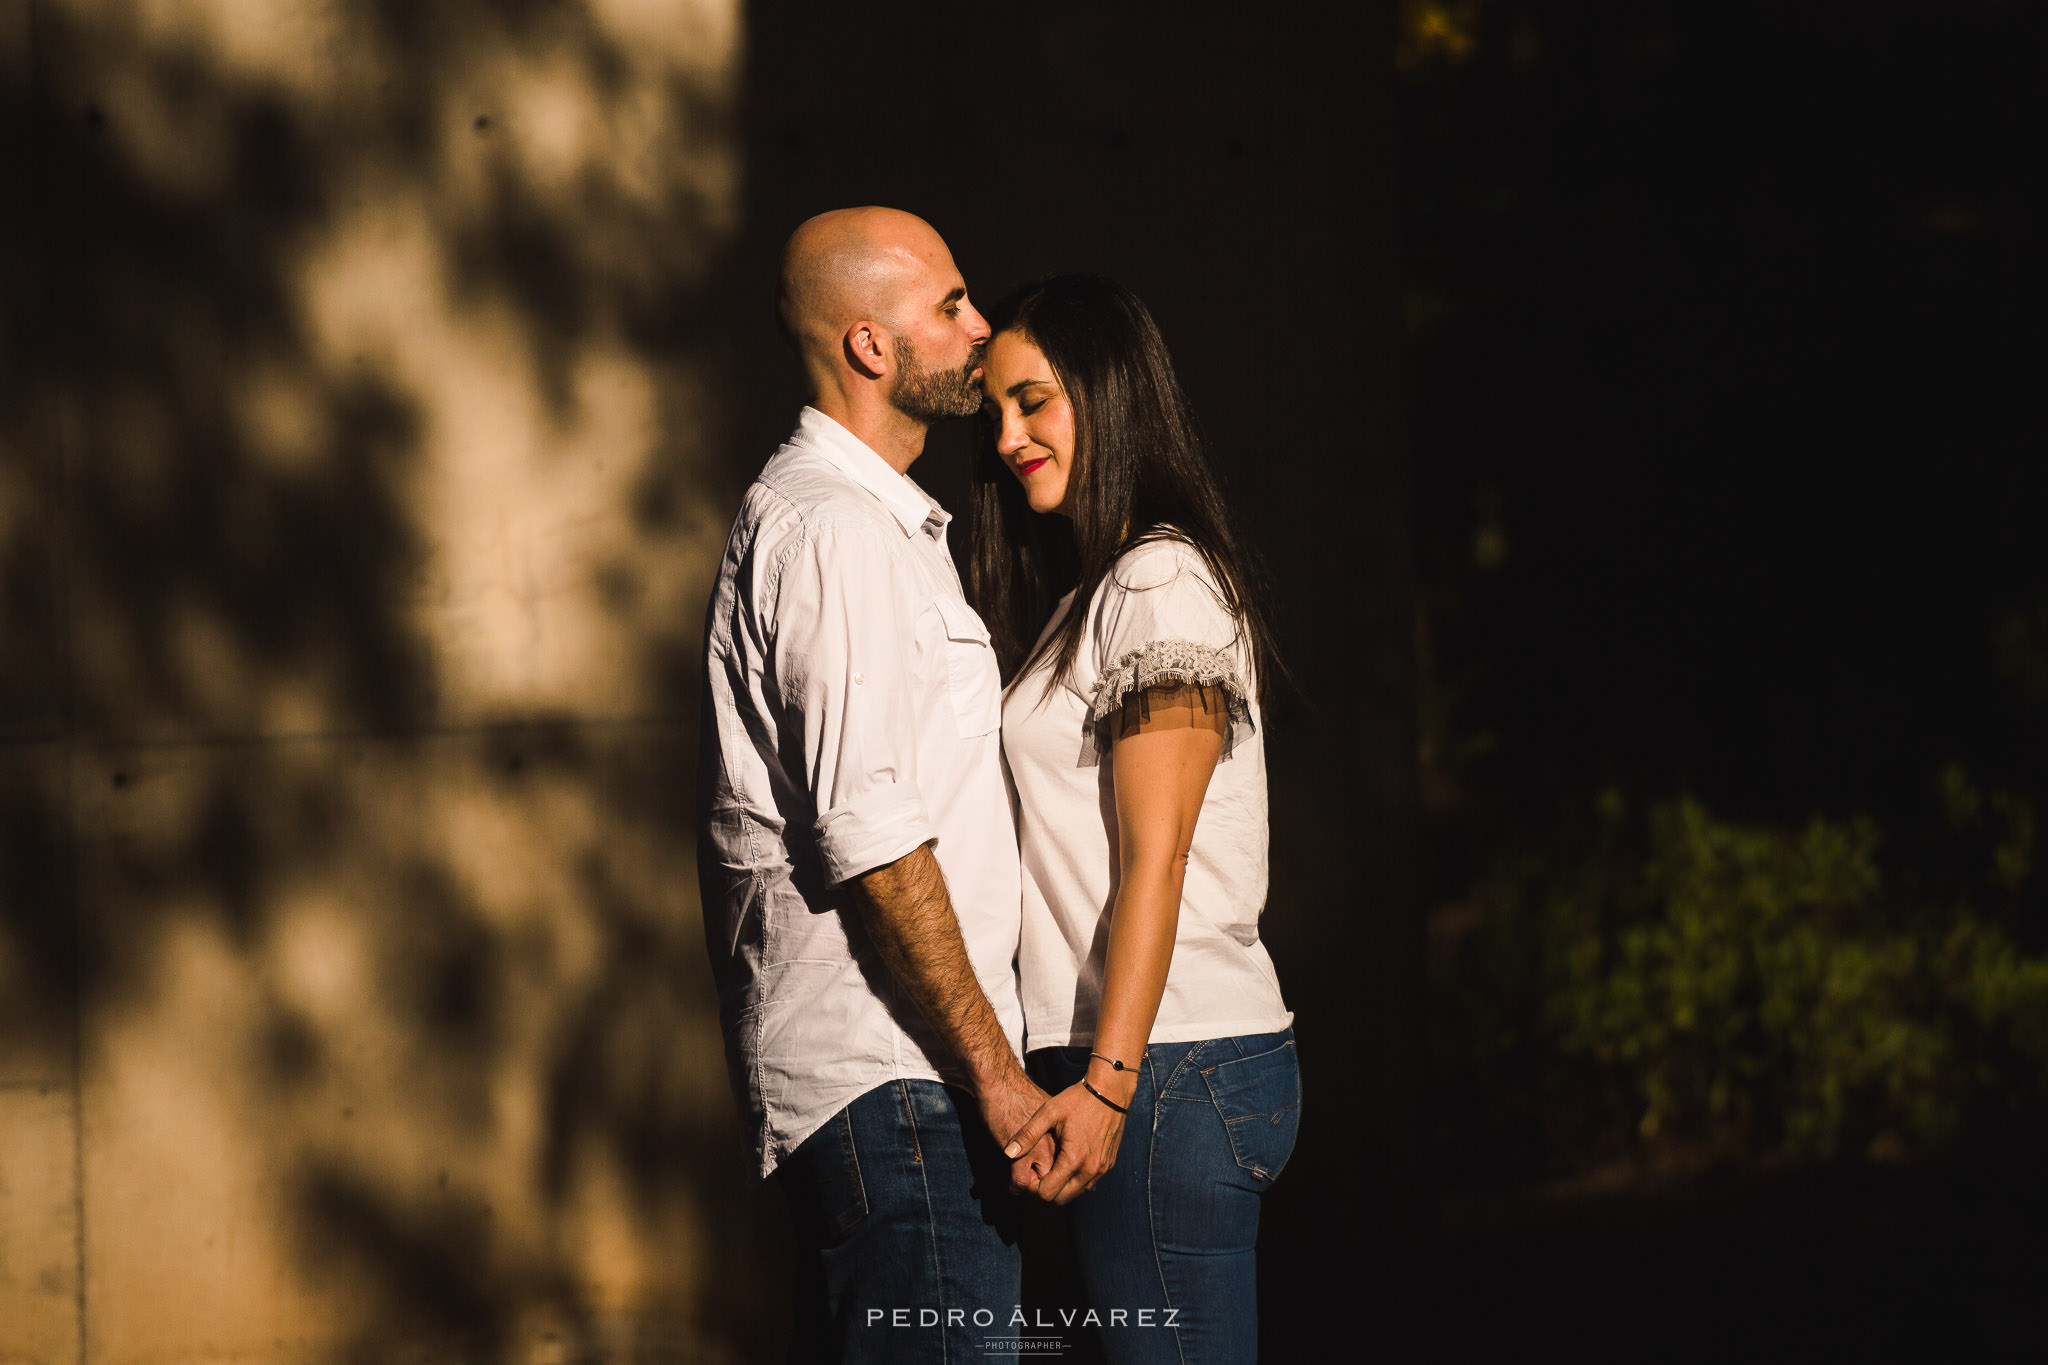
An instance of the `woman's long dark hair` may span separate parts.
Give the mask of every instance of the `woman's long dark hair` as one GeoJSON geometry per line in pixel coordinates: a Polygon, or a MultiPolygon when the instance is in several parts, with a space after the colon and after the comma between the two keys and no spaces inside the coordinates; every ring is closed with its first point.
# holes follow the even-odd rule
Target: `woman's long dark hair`
{"type": "Polygon", "coordinates": [[[1139,298],[1113,281],[1093,276],[1061,276],[1026,287],[1002,301],[986,315],[994,333],[1018,331],[1042,352],[1074,408],[1075,444],[1070,472],[1072,518],[1032,512],[1016,477],[996,454],[993,433],[986,433],[972,465],[970,591],[989,630],[1006,678],[1048,654],[1053,660],[1051,686],[1065,682],[1074,667],[1089,603],[1118,557],[1140,543],[1170,537],[1185,540],[1204,556],[1229,611],[1248,638],[1258,690],[1277,666],[1257,566],[1234,533],[1218,483],[1203,457],[1193,416],[1154,320],[1139,298]],[[1036,652],[1031,648],[1061,595],[1071,586],[1076,599],[1061,625],[1036,652]]]}

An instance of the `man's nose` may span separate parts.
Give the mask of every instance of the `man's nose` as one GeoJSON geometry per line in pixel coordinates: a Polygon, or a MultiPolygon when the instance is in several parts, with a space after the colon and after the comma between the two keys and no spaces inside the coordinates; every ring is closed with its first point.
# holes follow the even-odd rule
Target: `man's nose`
{"type": "Polygon", "coordinates": [[[991,329],[985,319],[971,303],[963,300],[962,319],[966,324],[970,341],[976,343],[984,341],[990,337],[991,329]]]}

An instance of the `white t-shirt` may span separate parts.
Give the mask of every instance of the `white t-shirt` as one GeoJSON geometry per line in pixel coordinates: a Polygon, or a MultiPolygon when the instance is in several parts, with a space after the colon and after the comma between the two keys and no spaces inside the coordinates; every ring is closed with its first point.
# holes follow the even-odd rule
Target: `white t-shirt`
{"type": "MultiPolygon", "coordinates": [[[[1112,749],[1096,724],[1133,694],[1155,685],[1221,684],[1233,701],[1226,755],[1212,774],[1193,837],[1170,968],[1150,1042],[1181,1042],[1278,1031],[1292,1023],[1257,927],[1266,896],[1268,839],[1266,777],[1249,641],[1224,605],[1201,553],[1180,539],[1160,539],[1137,546],[1117,561],[1092,599],[1075,665],[1066,683],[1048,694],[1049,658],[1012,682],[1003,697],[1002,747],[1017,806],[1023,889],[1019,969],[1028,1049],[1091,1044],[1100,1003],[1109,918],[1119,877],[1112,749]]],[[[1071,595],[1060,603],[1045,631],[1056,629],[1071,608],[1071,595]]]]}
{"type": "Polygon", "coordinates": [[[964,600],[945,540],[949,516],[917,486],[831,418],[807,406],[795,432],[746,492],[716,579],[706,625],[706,713],[700,743],[698,856],[701,902],[731,1068],[763,1176],[848,1102],[893,1078],[964,1080],[943,1044],[902,996],[863,931],[842,883],[933,841],[971,964],[1013,1047],[1022,1040],[1014,973],[1019,895],[1017,851],[999,755],[999,674],[986,628],[964,600]]]}

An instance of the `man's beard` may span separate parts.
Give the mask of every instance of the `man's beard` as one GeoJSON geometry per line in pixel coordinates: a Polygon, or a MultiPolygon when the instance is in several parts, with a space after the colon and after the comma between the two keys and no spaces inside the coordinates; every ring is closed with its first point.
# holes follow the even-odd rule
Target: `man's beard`
{"type": "Polygon", "coordinates": [[[968,363],[959,370],[928,370],[922,366],[915,351],[905,338],[893,339],[893,348],[898,367],[898,377],[890,396],[891,405],[912,418],[929,425],[948,418],[971,415],[981,407],[982,392],[972,373],[983,363],[984,343],[978,343],[971,349],[968,363]]]}

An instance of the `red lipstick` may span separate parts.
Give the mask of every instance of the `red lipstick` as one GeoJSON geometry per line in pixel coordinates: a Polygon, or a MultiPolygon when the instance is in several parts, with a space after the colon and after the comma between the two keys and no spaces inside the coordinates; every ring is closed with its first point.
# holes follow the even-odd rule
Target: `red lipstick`
{"type": "Polygon", "coordinates": [[[1036,459],[1025,461],[1018,464],[1017,471],[1020,477],[1031,473],[1048,462],[1048,456],[1036,459]]]}

